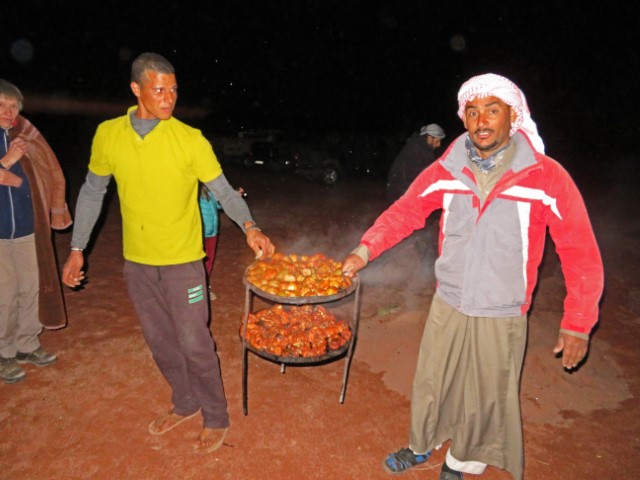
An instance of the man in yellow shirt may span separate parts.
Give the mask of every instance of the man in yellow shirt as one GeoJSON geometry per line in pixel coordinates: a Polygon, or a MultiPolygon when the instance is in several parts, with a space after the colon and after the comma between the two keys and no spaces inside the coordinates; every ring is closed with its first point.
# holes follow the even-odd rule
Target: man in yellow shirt
{"type": "Polygon", "coordinates": [[[70,254],[64,266],[62,280],[67,286],[76,287],[83,282],[84,250],[100,212],[107,186],[112,177],[116,180],[123,225],[124,274],[129,294],[138,315],[144,337],[160,370],[171,386],[173,409],[150,424],[149,432],[159,436],[201,411],[203,418],[203,428],[194,447],[209,452],[220,447],[230,423],[214,340],[208,327],[209,306],[203,262],[202,228],[197,198],[200,181],[211,190],[229,217],[245,231],[249,246],[257,256],[270,257],[275,249],[269,238],[257,227],[245,202],[228,183],[209,143],[200,132],[173,117],[178,88],[174,68],[168,60],[156,53],[144,53],[133,61],[130,86],[138,102],[125,115],[102,123],[97,130],[93,142],[88,174],[79,194],[70,254]]]}

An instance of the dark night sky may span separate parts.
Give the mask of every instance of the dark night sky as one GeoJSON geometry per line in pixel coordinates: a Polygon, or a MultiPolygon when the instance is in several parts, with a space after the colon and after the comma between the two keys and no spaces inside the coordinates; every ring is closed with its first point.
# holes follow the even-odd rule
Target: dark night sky
{"type": "Polygon", "coordinates": [[[356,128],[363,130],[412,130],[434,120],[456,134],[463,128],[455,115],[457,89],[472,75],[490,72],[506,75],[522,87],[544,140],[592,142],[614,137],[625,143],[638,134],[638,95],[633,88],[640,75],[639,32],[640,16],[634,2],[611,2],[589,6],[577,1],[522,2],[394,0],[201,1],[162,1],[146,2],[25,0],[3,4],[0,37],[0,75],[18,84],[27,95],[42,95],[134,103],[128,87],[130,60],[143,51],[159,51],[175,64],[180,85],[180,104],[209,107],[215,128],[262,127],[356,128]]]}

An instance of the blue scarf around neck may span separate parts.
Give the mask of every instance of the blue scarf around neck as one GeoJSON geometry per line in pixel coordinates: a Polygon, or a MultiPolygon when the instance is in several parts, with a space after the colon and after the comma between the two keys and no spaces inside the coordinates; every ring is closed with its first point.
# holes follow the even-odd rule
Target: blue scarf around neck
{"type": "Polygon", "coordinates": [[[498,151],[485,159],[482,158],[468,136],[465,141],[465,146],[467,150],[469,158],[473,164],[474,164],[483,172],[488,172],[494,169],[496,164],[496,160],[502,159],[502,153],[510,146],[510,142],[498,151]]]}

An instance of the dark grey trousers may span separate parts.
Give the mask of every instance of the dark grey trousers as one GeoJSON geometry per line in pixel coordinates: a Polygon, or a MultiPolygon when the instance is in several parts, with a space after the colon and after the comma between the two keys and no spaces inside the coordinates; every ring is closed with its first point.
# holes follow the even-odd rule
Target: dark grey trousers
{"type": "Polygon", "coordinates": [[[207,428],[224,428],[230,425],[218,357],[212,335],[208,327],[209,307],[203,262],[199,260],[191,263],[165,266],[151,266],[125,261],[124,274],[130,296],[138,316],[144,337],[160,370],[172,388],[172,400],[175,414],[188,415],[202,408],[203,426],[207,428]]]}

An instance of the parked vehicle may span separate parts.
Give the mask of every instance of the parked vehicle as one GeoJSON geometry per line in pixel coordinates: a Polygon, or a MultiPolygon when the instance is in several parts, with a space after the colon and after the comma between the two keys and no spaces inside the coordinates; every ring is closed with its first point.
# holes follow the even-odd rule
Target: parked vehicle
{"type": "Polygon", "coordinates": [[[242,163],[248,168],[263,168],[276,172],[289,171],[313,181],[319,180],[331,186],[347,175],[360,175],[379,176],[386,175],[394,156],[400,147],[386,137],[369,133],[350,132],[346,133],[316,134],[300,136],[281,141],[259,141],[253,142],[242,163]]]}
{"type": "Polygon", "coordinates": [[[284,170],[290,170],[294,163],[293,157],[286,144],[273,141],[257,141],[252,143],[247,154],[244,157],[243,163],[246,167],[253,168],[251,167],[264,168],[276,172],[280,172],[284,170]]]}
{"type": "Polygon", "coordinates": [[[349,132],[345,133],[333,133],[322,136],[314,141],[303,144],[295,152],[295,171],[311,179],[320,179],[326,184],[334,184],[341,178],[347,176],[382,176],[386,175],[395,155],[400,148],[397,143],[381,135],[359,132],[349,132]]]}
{"type": "Polygon", "coordinates": [[[246,158],[250,153],[253,144],[257,142],[277,143],[282,135],[282,131],[278,130],[246,130],[238,133],[237,137],[225,138],[222,142],[220,155],[228,162],[234,162],[246,158]]]}
{"type": "Polygon", "coordinates": [[[341,162],[347,174],[354,175],[366,175],[377,176],[386,175],[395,156],[400,149],[400,145],[390,137],[378,134],[374,134],[362,132],[349,132],[339,136],[338,141],[341,154],[340,157],[341,162]]]}
{"type": "Polygon", "coordinates": [[[345,174],[339,158],[339,152],[333,148],[328,148],[324,145],[306,144],[298,144],[291,149],[293,155],[294,167],[294,172],[299,175],[313,181],[318,179],[327,185],[333,185],[345,174]]]}

